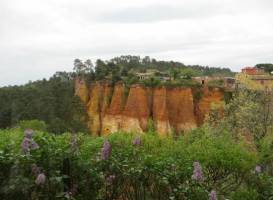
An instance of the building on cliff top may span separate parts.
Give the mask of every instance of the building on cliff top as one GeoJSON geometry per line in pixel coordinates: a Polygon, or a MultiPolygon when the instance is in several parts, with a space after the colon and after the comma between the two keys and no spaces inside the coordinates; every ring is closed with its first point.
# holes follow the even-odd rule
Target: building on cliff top
{"type": "Polygon", "coordinates": [[[139,73],[141,72],[137,73],[136,74],[139,80],[145,80],[149,79],[154,76],[154,73],[152,72],[139,73]]]}
{"type": "Polygon", "coordinates": [[[246,67],[242,68],[241,72],[248,75],[261,75],[265,74],[264,70],[262,69],[261,69],[254,67],[246,67]]]}
{"type": "Polygon", "coordinates": [[[162,81],[167,81],[171,80],[171,78],[168,73],[161,72],[157,70],[149,70],[146,72],[142,72],[144,73],[138,72],[136,73],[136,77],[137,76],[139,80],[146,80],[154,77],[155,78],[156,78],[162,81]]]}
{"type": "Polygon", "coordinates": [[[262,69],[261,69],[254,67],[246,67],[241,70],[241,73],[238,73],[236,76],[236,84],[241,88],[245,88],[259,90],[269,89],[273,89],[273,77],[271,74],[267,73],[262,69]]]}
{"type": "Polygon", "coordinates": [[[204,76],[201,76],[197,77],[192,77],[192,81],[193,80],[204,86],[210,86],[212,84],[217,87],[217,86],[222,87],[226,89],[230,89],[231,90],[235,88],[235,78],[233,77],[223,77],[215,76],[217,77],[204,76]]]}

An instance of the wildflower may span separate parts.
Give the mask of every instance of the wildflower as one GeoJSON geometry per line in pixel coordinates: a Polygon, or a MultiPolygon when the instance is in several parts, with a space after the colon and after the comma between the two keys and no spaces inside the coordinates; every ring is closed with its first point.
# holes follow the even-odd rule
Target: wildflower
{"type": "Polygon", "coordinates": [[[111,185],[116,177],[114,176],[116,175],[111,175],[106,178],[106,183],[110,185],[110,183],[111,185]]]}
{"type": "Polygon", "coordinates": [[[21,144],[21,148],[24,153],[26,153],[30,152],[30,150],[38,149],[39,147],[39,146],[34,140],[32,137],[34,133],[35,132],[31,129],[26,129],[24,133],[25,133],[25,136],[21,144]]]}
{"type": "Polygon", "coordinates": [[[37,177],[35,181],[36,185],[43,185],[45,183],[46,179],[46,177],[44,173],[40,173],[37,177]]]}
{"type": "Polygon", "coordinates": [[[105,140],[103,146],[102,150],[101,151],[101,158],[102,160],[106,160],[110,157],[112,150],[111,144],[110,144],[108,140],[105,140]]]}
{"type": "Polygon", "coordinates": [[[202,167],[201,166],[199,162],[194,162],[193,164],[194,168],[193,172],[192,179],[198,181],[202,181],[203,179],[202,167]]]}
{"type": "Polygon", "coordinates": [[[133,145],[136,146],[140,146],[142,143],[141,138],[139,136],[137,137],[133,140],[133,145]]]}
{"type": "Polygon", "coordinates": [[[262,166],[258,165],[255,167],[255,171],[257,174],[261,173],[262,169],[261,171],[261,167],[262,166]]]}
{"type": "Polygon", "coordinates": [[[34,131],[31,129],[26,129],[24,132],[26,138],[31,139],[32,139],[33,134],[34,136],[34,131]]]}
{"type": "Polygon", "coordinates": [[[31,169],[32,173],[37,176],[40,172],[41,170],[42,169],[35,164],[32,164],[31,169]]]}
{"type": "Polygon", "coordinates": [[[209,200],[217,200],[217,195],[215,190],[212,190],[209,195],[209,200]]]}
{"type": "Polygon", "coordinates": [[[21,148],[24,153],[26,153],[30,151],[31,139],[30,139],[26,137],[25,137],[22,142],[21,144],[21,148]]]}

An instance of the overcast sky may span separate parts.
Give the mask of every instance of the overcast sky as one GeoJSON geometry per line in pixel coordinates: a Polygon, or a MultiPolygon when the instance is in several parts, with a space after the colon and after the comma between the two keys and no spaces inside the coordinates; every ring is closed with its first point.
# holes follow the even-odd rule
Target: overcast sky
{"type": "Polygon", "coordinates": [[[143,56],[147,55],[156,59],[181,61],[186,64],[196,64],[214,66],[228,67],[235,71],[244,66],[264,62],[273,62],[273,0],[0,0],[0,86],[20,84],[50,76],[57,71],[72,71],[74,58],[86,59],[90,58],[94,61],[98,58],[107,59],[115,56],[132,54],[143,56]]]}

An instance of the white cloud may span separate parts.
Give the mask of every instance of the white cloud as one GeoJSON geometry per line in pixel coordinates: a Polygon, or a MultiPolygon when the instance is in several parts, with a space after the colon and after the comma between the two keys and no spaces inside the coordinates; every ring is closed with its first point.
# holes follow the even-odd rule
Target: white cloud
{"type": "Polygon", "coordinates": [[[49,76],[56,71],[65,70],[72,70],[73,58],[109,58],[123,54],[149,55],[158,59],[175,60],[188,64],[195,64],[228,67],[238,71],[243,65],[252,65],[262,62],[273,62],[273,28],[272,24],[273,16],[273,0],[193,0],[189,1],[183,0],[114,0],[102,0],[98,1],[78,0],[0,0],[0,58],[1,62],[0,73],[0,86],[12,84],[19,84],[49,76]]]}

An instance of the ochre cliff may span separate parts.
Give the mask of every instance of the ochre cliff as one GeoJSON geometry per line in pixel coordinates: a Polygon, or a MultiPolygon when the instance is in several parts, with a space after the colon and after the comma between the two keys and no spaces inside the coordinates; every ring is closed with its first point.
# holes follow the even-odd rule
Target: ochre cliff
{"type": "Polygon", "coordinates": [[[218,88],[212,88],[210,89],[206,87],[201,91],[200,92],[201,97],[197,103],[196,101],[195,108],[196,121],[198,126],[202,125],[210,111],[213,107],[221,109],[219,110],[221,111],[223,107],[223,101],[224,95],[223,91],[218,88]]]}
{"type": "Polygon", "coordinates": [[[106,135],[112,132],[121,131],[142,133],[148,130],[148,121],[153,121],[154,127],[160,136],[166,136],[169,134],[178,134],[182,131],[187,131],[201,125],[210,111],[212,105],[222,106],[224,93],[222,90],[215,88],[210,89],[204,88],[198,90],[190,88],[177,87],[173,88],[160,87],[150,88],[139,85],[133,85],[128,88],[122,83],[118,83],[114,86],[110,86],[108,82],[96,82],[87,87],[83,81],[76,80],[75,87],[75,92],[86,105],[87,112],[89,119],[89,125],[90,132],[94,135],[106,135]]]}

